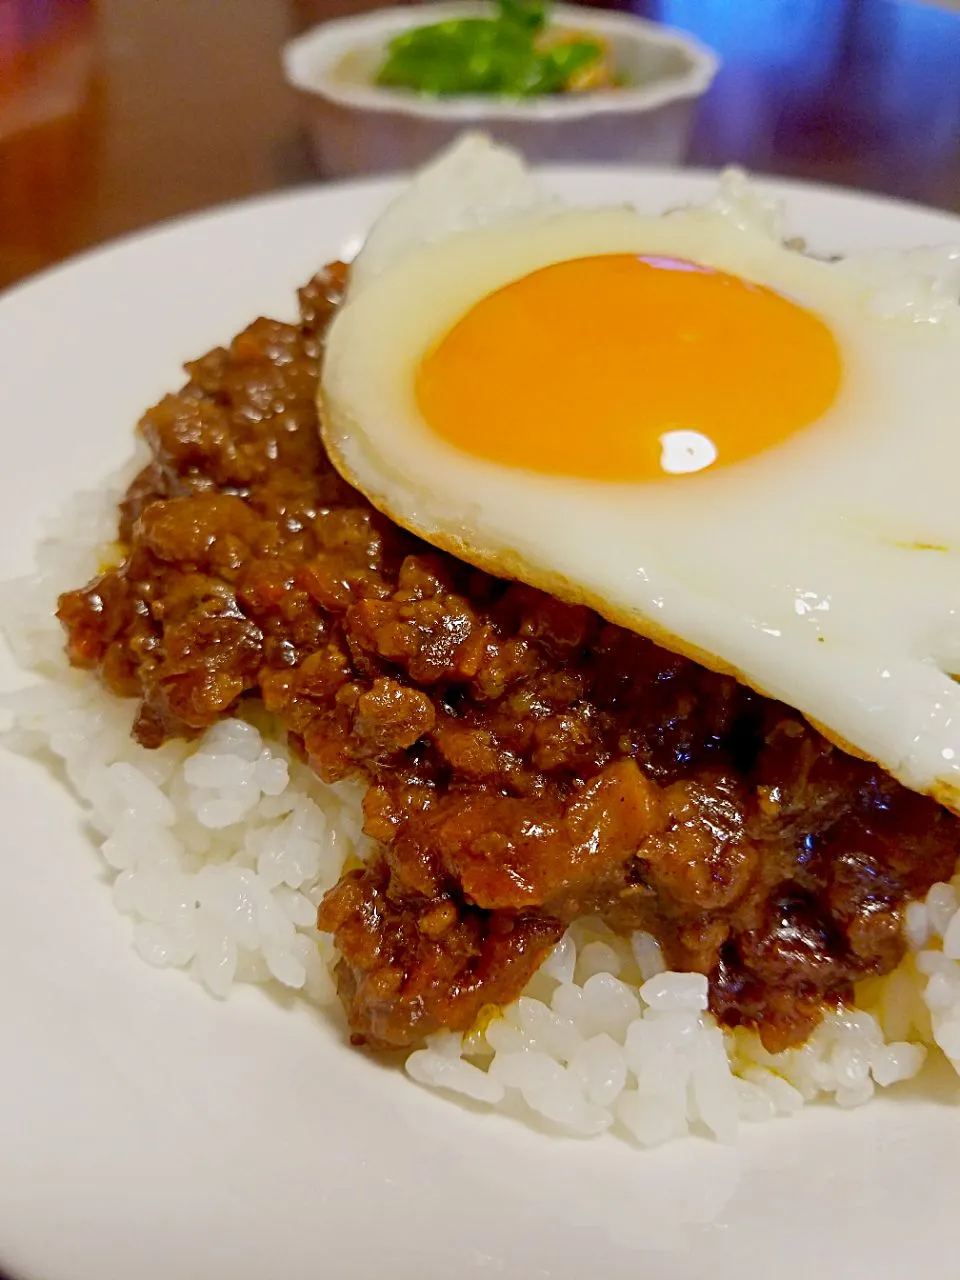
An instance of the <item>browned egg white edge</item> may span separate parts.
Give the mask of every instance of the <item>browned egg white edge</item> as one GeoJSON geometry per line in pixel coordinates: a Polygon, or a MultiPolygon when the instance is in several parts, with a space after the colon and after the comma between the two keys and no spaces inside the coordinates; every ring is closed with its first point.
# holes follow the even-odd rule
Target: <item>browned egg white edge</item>
{"type": "MultiPolygon", "coordinates": [[[[400,527],[436,548],[495,577],[517,581],[543,591],[568,604],[587,606],[605,620],[650,640],[666,650],[688,659],[720,675],[727,676],[764,697],[779,702],[784,701],[734,666],[684,640],[644,615],[615,607],[563,576],[538,567],[531,569],[518,555],[507,549],[495,554],[473,548],[458,537],[435,530],[426,530],[393,511],[385,497],[370,490],[350,468],[336,442],[335,433],[328,419],[321,378],[317,395],[317,409],[321,437],[329,457],[339,474],[368,500],[374,508],[400,527]]],[[[848,742],[832,729],[796,708],[792,708],[832,745],[849,755],[873,764],[892,776],[886,765],[848,742]]],[[[960,789],[936,778],[929,786],[906,788],[930,796],[960,818],[960,789]]]]}

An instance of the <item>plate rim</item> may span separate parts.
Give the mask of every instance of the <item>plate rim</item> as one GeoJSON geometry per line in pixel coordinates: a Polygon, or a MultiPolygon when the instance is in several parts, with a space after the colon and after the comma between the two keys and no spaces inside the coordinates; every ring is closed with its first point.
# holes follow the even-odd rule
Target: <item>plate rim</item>
{"type": "MultiPolygon", "coordinates": [[[[380,191],[386,196],[402,187],[403,174],[325,184],[319,183],[282,192],[261,193],[204,210],[178,215],[90,248],[19,283],[0,296],[0,316],[6,307],[19,305],[36,290],[55,289],[59,280],[90,269],[124,252],[148,248],[153,241],[183,235],[199,224],[209,224],[225,217],[248,215],[277,208],[309,204],[323,197],[355,194],[365,196],[380,191]]],[[[787,198],[795,191],[832,199],[839,197],[855,205],[879,206],[904,211],[906,216],[932,214],[954,224],[960,239],[960,214],[854,189],[769,175],[751,175],[751,182],[759,190],[787,198]]],[[[545,178],[571,178],[589,182],[593,175],[616,176],[626,182],[646,178],[691,179],[694,183],[715,180],[720,170],[678,168],[673,166],[565,165],[541,168],[545,178]]],[[[132,967],[140,968],[141,963],[129,949],[132,967]]],[[[46,1276],[43,1280],[62,1280],[59,1274],[46,1276]]],[[[5,1246],[0,1238],[0,1255],[5,1246]]]]}
{"type": "MultiPolygon", "coordinates": [[[[176,235],[193,226],[214,223],[222,219],[305,203],[328,196],[373,194],[382,191],[387,198],[400,192],[414,170],[400,170],[393,173],[327,180],[319,179],[295,186],[248,194],[196,209],[177,212],[83,248],[17,281],[0,291],[0,310],[34,287],[47,286],[60,275],[90,265],[111,254],[149,245],[153,240],[176,235]]],[[[629,179],[691,179],[693,183],[715,181],[726,171],[744,172],[754,190],[788,200],[791,194],[802,192],[817,197],[833,198],[942,219],[956,224],[956,233],[960,238],[960,212],[867,189],[748,169],[736,164],[713,167],[658,164],[591,163],[568,162],[534,166],[534,172],[547,181],[569,179],[588,182],[592,177],[629,179]]]]}

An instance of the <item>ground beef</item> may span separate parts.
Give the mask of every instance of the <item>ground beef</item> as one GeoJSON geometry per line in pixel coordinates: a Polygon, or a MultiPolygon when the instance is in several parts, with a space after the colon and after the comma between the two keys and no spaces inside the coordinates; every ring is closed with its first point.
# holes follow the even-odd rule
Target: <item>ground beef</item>
{"type": "Polygon", "coordinates": [[[333,265],[302,290],[299,325],[259,320],[230,344],[187,366],[189,382],[147,413],[138,427],[153,456],[120,505],[121,563],[59,601],[71,662],[98,671],[110,690],[140,700],[134,735],[147,746],[198,734],[248,697],[258,697],[322,779],[366,778],[365,828],[380,850],[369,866],[346,873],[319,908],[319,927],[334,934],[340,953],[337,981],[355,1040],[376,1047],[409,1046],[439,1027],[468,1028],[484,1008],[514,999],[573,918],[597,915],[617,930],[647,929],[659,939],[670,966],[709,975],[712,1009],[724,1023],[756,1025],[770,1050],[802,1042],[827,1007],[850,999],[856,980],[890,971],[901,959],[903,904],[954,872],[959,823],[933,802],[904,790],[881,770],[836,750],[796,714],[600,618],[521,585],[484,575],[398,530],[337,475],[319,441],[314,400],[324,330],[341,297],[346,269],[333,265]]]}

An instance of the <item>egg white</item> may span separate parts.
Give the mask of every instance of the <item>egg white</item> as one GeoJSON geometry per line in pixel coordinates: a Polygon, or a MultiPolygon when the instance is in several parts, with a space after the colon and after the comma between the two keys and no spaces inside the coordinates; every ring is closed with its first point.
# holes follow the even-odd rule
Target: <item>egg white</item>
{"type": "Polygon", "coordinates": [[[337,467],[393,520],[471,563],[594,607],[599,613],[796,707],[842,744],[880,763],[902,782],[960,809],[960,645],[960,311],[949,279],[960,261],[956,251],[884,259],[881,271],[864,264],[818,262],[781,244],[776,210],[754,199],[735,174],[709,204],[651,219],[631,209],[567,209],[537,197],[522,161],[473,136],[426,170],[374,228],[355,265],[352,290],[329,332],[320,396],[324,440],[337,467]],[[424,353],[481,298],[512,280],[562,259],[619,252],[653,253],[691,259],[769,286],[823,317],[841,345],[845,377],[837,401],[817,423],[749,461],[678,480],[616,484],[543,475],[490,463],[446,445],[421,419],[414,396],[415,371],[424,353]]]}

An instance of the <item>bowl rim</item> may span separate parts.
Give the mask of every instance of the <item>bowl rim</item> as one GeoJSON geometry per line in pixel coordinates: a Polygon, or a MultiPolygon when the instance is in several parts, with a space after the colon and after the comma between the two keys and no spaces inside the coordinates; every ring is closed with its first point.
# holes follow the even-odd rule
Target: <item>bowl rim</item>
{"type": "Polygon", "coordinates": [[[514,100],[471,94],[441,99],[421,97],[416,92],[365,84],[353,85],[336,80],[335,69],[347,54],[376,40],[442,17],[472,16],[489,12],[489,4],[478,0],[444,0],[440,3],[408,5],[325,21],[284,44],[281,55],[285,78],[293,88],[310,97],[319,97],[355,110],[396,113],[433,120],[471,122],[486,120],[559,121],[609,114],[633,114],[650,111],[678,100],[698,97],[707,91],[721,63],[715,52],[684,32],[629,14],[596,10],[573,4],[557,3],[551,8],[551,21],[561,26],[590,29],[623,43],[671,48],[685,56],[686,70],[638,87],[595,91],[588,94],[544,97],[514,100]]]}

